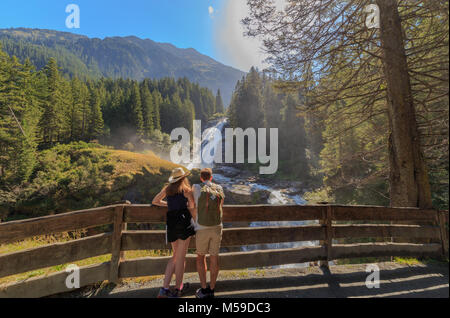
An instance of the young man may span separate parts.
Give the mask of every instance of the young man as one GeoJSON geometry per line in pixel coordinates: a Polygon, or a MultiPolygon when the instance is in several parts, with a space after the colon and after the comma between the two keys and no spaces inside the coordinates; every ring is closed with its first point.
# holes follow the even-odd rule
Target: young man
{"type": "Polygon", "coordinates": [[[208,168],[201,170],[200,174],[201,184],[195,184],[193,187],[193,194],[197,209],[196,226],[197,271],[198,269],[199,277],[201,284],[201,288],[196,291],[196,298],[213,298],[215,286],[219,271],[219,253],[222,236],[222,210],[224,199],[223,188],[219,185],[212,183],[212,170],[208,168]],[[207,287],[206,278],[207,268],[206,259],[206,254],[210,254],[210,285],[207,287]]]}

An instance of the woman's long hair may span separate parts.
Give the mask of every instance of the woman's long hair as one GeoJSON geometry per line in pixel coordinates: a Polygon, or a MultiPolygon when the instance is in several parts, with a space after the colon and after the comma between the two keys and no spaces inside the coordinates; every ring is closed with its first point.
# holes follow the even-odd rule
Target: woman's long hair
{"type": "Polygon", "coordinates": [[[191,186],[188,179],[185,177],[183,177],[183,178],[176,182],[168,185],[166,188],[166,195],[169,196],[173,196],[177,194],[183,193],[183,191],[189,191],[191,188],[191,186]]]}

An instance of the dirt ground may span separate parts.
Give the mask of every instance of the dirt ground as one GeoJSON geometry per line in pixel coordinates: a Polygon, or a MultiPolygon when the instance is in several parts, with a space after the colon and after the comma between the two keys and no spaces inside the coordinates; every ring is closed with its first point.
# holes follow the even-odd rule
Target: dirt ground
{"type": "MultiPolygon", "coordinates": [[[[317,266],[306,268],[271,269],[246,270],[238,271],[224,271],[220,272],[216,290],[216,298],[342,298],[353,297],[412,297],[449,298],[449,271],[448,264],[419,265],[405,265],[389,262],[377,264],[380,270],[379,288],[366,288],[366,279],[371,273],[366,271],[367,265],[346,265],[330,266],[329,270],[317,266]]],[[[140,298],[152,298],[156,297],[163,280],[162,276],[124,282],[117,285],[105,284],[99,287],[89,287],[75,293],[70,293],[57,296],[61,297],[140,298]]],[[[195,290],[200,287],[197,273],[187,273],[184,280],[190,283],[190,288],[183,297],[190,298],[195,297],[195,290]]]]}

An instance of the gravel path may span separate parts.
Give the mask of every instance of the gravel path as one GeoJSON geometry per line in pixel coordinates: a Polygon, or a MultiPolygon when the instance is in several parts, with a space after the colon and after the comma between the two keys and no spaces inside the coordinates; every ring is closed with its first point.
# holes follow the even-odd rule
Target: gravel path
{"type": "MultiPolygon", "coordinates": [[[[378,264],[380,271],[380,288],[367,288],[365,284],[366,278],[370,273],[366,273],[366,265],[347,265],[331,266],[329,270],[316,267],[289,269],[274,269],[231,271],[221,271],[216,289],[216,298],[239,298],[243,297],[256,298],[329,298],[364,297],[449,297],[449,269],[447,264],[409,266],[389,262],[378,264]]],[[[158,276],[140,283],[133,281],[125,281],[116,286],[110,284],[97,288],[88,288],[76,293],[72,293],[58,296],[67,297],[96,297],[155,298],[162,283],[163,276],[158,276]]],[[[194,297],[195,290],[199,287],[198,275],[194,273],[185,274],[185,281],[190,282],[191,286],[185,297],[189,298],[194,297]]]]}

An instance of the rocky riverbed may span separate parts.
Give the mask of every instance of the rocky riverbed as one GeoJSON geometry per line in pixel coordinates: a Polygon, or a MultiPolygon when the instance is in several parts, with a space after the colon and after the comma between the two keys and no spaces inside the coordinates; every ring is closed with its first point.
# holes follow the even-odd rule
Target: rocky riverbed
{"type": "Polygon", "coordinates": [[[278,181],[268,180],[255,175],[248,171],[239,169],[228,165],[219,165],[214,168],[214,181],[223,186],[227,204],[240,204],[244,205],[255,204],[306,204],[306,201],[301,196],[304,192],[303,186],[302,182],[296,181],[278,181]]]}

